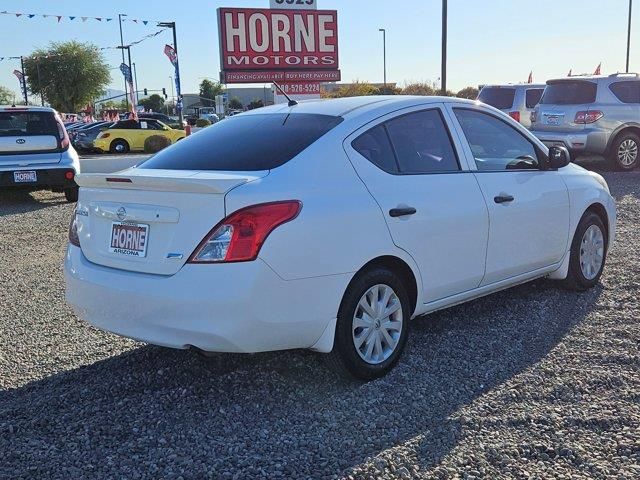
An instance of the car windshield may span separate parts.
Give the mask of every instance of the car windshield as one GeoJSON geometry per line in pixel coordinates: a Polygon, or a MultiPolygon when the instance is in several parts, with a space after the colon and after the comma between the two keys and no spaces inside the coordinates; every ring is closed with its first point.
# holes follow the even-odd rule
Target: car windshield
{"type": "Polygon", "coordinates": [[[219,122],[157,154],[142,164],[139,168],[148,169],[240,171],[256,171],[273,169],[289,161],[326,133],[342,122],[342,117],[313,114],[279,114],[266,114],[242,115],[219,122]]]}
{"type": "Polygon", "coordinates": [[[513,106],[515,95],[515,88],[488,87],[484,87],[479,94],[478,100],[501,110],[509,109],[513,106]]]}
{"type": "Polygon", "coordinates": [[[570,81],[565,80],[556,82],[549,82],[540,101],[540,104],[575,105],[595,103],[596,98],[597,84],[589,81],[570,81]]]}
{"type": "Polygon", "coordinates": [[[53,114],[49,112],[33,112],[5,111],[0,113],[0,136],[38,136],[45,135],[58,136],[58,128],[53,114]]]}

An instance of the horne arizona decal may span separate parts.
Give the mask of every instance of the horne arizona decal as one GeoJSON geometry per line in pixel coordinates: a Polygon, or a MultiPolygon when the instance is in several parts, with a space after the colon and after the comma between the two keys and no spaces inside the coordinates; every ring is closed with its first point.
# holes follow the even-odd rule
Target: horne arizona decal
{"type": "Polygon", "coordinates": [[[221,64],[223,72],[243,71],[261,71],[266,72],[300,70],[331,70],[335,71],[339,70],[338,53],[338,33],[337,12],[326,10],[286,10],[219,8],[218,13],[221,55],[221,64]]]}

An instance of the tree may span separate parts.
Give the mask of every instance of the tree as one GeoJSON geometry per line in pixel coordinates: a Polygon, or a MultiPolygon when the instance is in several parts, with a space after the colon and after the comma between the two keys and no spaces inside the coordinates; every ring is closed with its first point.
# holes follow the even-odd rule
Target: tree
{"type": "Polygon", "coordinates": [[[354,82],[340,87],[336,90],[325,93],[325,97],[330,98],[336,98],[360,96],[381,95],[380,88],[368,82],[362,82],[358,80],[354,82]]]}
{"type": "Polygon", "coordinates": [[[414,83],[408,84],[401,90],[401,95],[410,95],[429,96],[436,95],[436,91],[434,89],[430,84],[423,82],[414,83]]]}
{"type": "Polygon", "coordinates": [[[51,43],[48,48],[35,50],[29,57],[25,58],[25,70],[28,86],[32,94],[41,95],[54,108],[63,112],[77,112],[102,94],[111,80],[108,66],[99,50],[94,45],[72,41],[67,42],[51,43]]]}
{"type": "Polygon", "coordinates": [[[228,108],[231,110],[241,110],[243,109],[243,105],[241,101],[238,97],[234,97],[229,100],[228,104],[228,108]]]}
{"type": "Polygon", "coordinates": [[[1,86],[0,87],[0,105],[10,105],[13,103],[15,96],[14,92],[5,87],[1,86]]]}
{"type": "Polygon", "coordinates": [[[161,112],[164,107],[164,100],[159,94],[153,94],[147,98],[141,99],[139,100],[138,104],[142,106],[147,110],[155,112],[161,112]]]}
{"type": "Polygon", "coordinates": [[[208,107],[215,106],[215,97],[223,93],[224,87],[218,82],[214,82],[205,78],[200,84],[199,94],[203,105],[208,107]]]}
{"type": "Polygon", "coordinates": [[[477,88],[469,86],[459,91],[456,95],[458,98],[462,98],[474,100],[477,98],[479,92],[477,88]]]}
{"type": "Polygon", "coordinates": [[[264,106],[264,103],[262,99],[253,99],[249,104],[247,108],[250,110],[262,107],[264,106]]]}
{"type": "Polygon", "coordinates": [[[106,101],[98,104],[100,111],[109,110],[119,110],[126,111],[127,107],[127,102],[123,99],[119,101],[111,100],[106,101]]]}

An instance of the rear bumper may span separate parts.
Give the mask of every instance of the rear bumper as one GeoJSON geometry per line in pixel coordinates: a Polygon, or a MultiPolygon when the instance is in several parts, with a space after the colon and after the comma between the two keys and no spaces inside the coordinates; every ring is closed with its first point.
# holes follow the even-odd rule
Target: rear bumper
{"type": "Polygon", "coordinates": [[[607,132],[600,130],[592,130],[586,129],[579,131],[572,132],[554,131],[540,131],[532,130],[532,133],[538,138],[547,146],[560,145],[565,147],[572,151],[579,153],[590,153],[602,155],[606,153],[608,136],[607,132]]]}
{"type": "Polygon", "coordinates": [[[65,260],[66,296],[78,317],[99,328],[119,335],[162,346],[183,349],[192,346],[208,351],[245,353],[313,347],[337,313],[340,300],[350,279],[350,275],[338,275],[291,281],[282,280],[263,260],[243,263],[212,265],[186,265],[172,277],[131,272],[100,266],[89,262],[79,248],[69,245],[65,260]]]}
{"type": "Polygon", "coordinates": [[[49,188],[53,190],[62,190],[68,188],[72,188],[76,186],[75,180],[76,170],[70,166],[48,167],[36,166],[16,167],[15,169],[0,171],[0,187],[4,188],[8,187],[23,188],[49,188]],[[36,182],[16,182],[14,172],[32,172],[36,173],[36,182]],[[72,174],[71,179],[66,177],[72,174]]]}

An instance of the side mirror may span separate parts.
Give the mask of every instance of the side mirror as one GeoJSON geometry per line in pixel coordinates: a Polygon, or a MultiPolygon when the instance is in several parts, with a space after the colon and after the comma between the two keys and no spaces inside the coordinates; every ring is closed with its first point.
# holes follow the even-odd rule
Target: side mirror
{"type": "Polygon", "coordinates": [[[543,170],[555,170],[567,166],[571,161],[571,157],[568,149],[562,146],[552,146],[549,148],[549,152],[548,159],[543,160],[543,170]]]}

